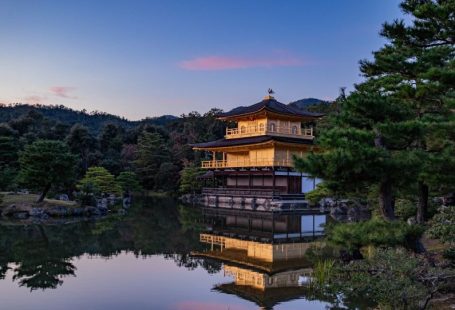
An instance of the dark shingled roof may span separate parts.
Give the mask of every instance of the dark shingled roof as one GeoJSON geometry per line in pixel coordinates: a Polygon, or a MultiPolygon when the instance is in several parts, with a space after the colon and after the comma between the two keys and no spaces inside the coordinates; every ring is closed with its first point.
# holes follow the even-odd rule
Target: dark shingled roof
{"type": "Polygon", "coordinates": [[[305,144],[309,144],[309,145],[313,144],[313,140],[306,139],[287,137],[263,135],[257,136],[244,138],[232,139],[222,139],[204,143],[193,144],[190,146],[198,148],[210,148],[221,147],[238,146],[252,144],[261,143],[270,141],[274,141],[288,143],[305,144]]]}
{"type": "Polygon", "coordinates": [[[244,115],[251,114],[258,112],[264,109],[273,112],[281,114],[311,117],[320,117],[324,114],[304,111],[298,109],[292,106],[289,106],[279,102],[273,98],[265,99],[258,103],[245,107],[238,107],[228,112],[219,114],[218,117],[222,118],[227,117],[244,115]]]}

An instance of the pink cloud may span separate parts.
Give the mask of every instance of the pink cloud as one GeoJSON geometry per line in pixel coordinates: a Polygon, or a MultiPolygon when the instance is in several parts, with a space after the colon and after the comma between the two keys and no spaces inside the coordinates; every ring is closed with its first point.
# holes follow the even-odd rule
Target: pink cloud
{"type": "Polygon", "coordinates": [[[233,310],[244,310],[249,309],[241,305],[235,305],[222,303],[210,302],[193,301],[189,300],[190,301],[183,301],[176,304],[172,308],[172,309],[179,310],[228,310],[226,309],[233,310]]]}
{"type": "Polygon", "coordinates": [[[75,89],[74,87],[58,86],[52,86],[54,87],[50,87],[49,91],[54,95],[60,97],[70,99],[75,99],[78,97],[72,96],[70,95],[70,91],[71,92],[75,89]]]}
{"type": "Polygon", "coordinates": [[[253,68],[290,67],[302,66],[307,63],[301,58],[285,53],[278,53],[268,57],[243,57],[221,56],[205,56],[183,61],[178,64],[178,66],[186,70],[205,70],[209,71],[220,70],[253,68]]]}

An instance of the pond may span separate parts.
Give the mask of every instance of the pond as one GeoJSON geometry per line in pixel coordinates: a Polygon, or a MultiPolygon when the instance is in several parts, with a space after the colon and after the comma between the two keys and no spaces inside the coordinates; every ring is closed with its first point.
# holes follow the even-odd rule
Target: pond
{"type": "Polygon", "coordinates": [[[171,199],[156,198],[137,202],[126,216],[109,216],[103,219],[55,224],[46,224],[6,221],[0,222],[0,289],[2,309],[239,309],[326,309],[339,304],[339,300],[313,295],[305,283],[310,267],[300,257],[308,243],[322,234],[324,215],[298,214],[274,217],[263,214],[235,212],[204,212],[200,209],[180,205],[171,199]]]}

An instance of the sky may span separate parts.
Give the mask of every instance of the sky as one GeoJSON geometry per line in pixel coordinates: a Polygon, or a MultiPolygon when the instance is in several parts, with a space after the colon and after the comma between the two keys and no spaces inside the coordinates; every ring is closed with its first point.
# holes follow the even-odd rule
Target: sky
{"type": "Polygon", "coordinates": [[[379,35],[382,23],[403,17],[399,7],[399,0],[161,0],[108,0],[49,1],[41,0],[0,0],[0,103],[60,104],[78,110],[101,111],[122,116],[134,120],[166,114],[179,115],[193,111],[205,112],[215,107],[226,111],[241,105],[251,105],[263,99],[269,87],[274,90],[276,99],[284,103],[304,98],[313,97],[327,100],[336,99],[340,86],[352,90],[354,84],[362,81],[357,64],[362,59],[371,59],[373,51],[381,47],[385,42],[379,35]]]}

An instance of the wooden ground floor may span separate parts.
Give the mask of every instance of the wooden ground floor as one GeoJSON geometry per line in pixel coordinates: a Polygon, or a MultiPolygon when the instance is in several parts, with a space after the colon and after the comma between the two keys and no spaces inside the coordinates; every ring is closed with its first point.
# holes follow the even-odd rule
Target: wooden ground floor
{"type": "Polygon", "coordinates": [[[237,189],[242,190],[261,191],[271,191],[276,194],[303,194],[312,190],[316,187],[318,180],[302,173],[289,169],[285,170],[265,169],[248,170],[217,170],[206,173],[202,179],[206,188],[214,189],[218,188],[230,190],[237,189]]]}

